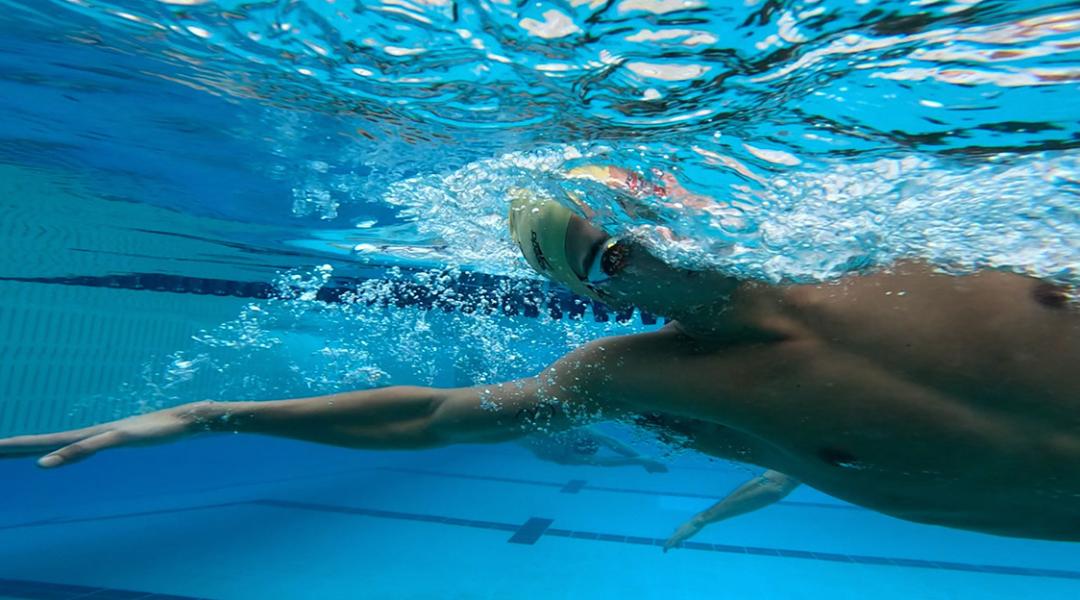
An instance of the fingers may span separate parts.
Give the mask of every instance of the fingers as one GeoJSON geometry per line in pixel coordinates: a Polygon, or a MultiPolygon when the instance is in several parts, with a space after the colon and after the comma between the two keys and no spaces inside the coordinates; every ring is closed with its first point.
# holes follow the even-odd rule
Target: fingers
{"type": "Polygon", "coordinates": [[[117,431],[108,431],[67,445],[43,457],[38,461],[38,465],[43,468],[53,468],[70,464],[83,460],[100,451],[121,444],[124,437],[117,431]]]}
{"type": "Polygon", "coordinates": [[[672,537],[666,541],[662,552],[667,553],[671,549],[677,546],[682,540],[675,538],[677,537],[672,537]]]}
{"type": "Polygon", "coordinates": [[[0,457],[10,457],[45,451],[64,446],[97,434],[101,431],[101,427],[95,426],[76,430],[47,434],[18,436],[0,440],[0,457]]]}

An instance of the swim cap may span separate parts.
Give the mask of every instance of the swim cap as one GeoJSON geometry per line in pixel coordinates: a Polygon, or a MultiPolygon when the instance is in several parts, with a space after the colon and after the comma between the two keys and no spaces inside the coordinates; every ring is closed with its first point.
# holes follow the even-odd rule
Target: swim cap
{"type": "Polygon", "coordinates": [[[532,268],[544,275],[567,286],[570,290],[580,295],[599,300],[599,296],[585,285],[571,267],[565,248],[567,231],[573,212],[555,200],[543,198],[527,190],[515,189],[510,192],[511,200],[509,219],[511,236],[532,268]]]}

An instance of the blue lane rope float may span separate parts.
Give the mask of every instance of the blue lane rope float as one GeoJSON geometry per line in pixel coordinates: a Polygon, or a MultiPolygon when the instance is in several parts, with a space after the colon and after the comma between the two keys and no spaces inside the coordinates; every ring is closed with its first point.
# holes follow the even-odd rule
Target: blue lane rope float
{"type": "MultiPolygon", "coordinates": [[[[448,285],[454,301],[447,300],[448,294],[438,293],[421,284],[405,280],[390,280],[389,293],[379,300],[400,308],[413,307],[430,310],[494,313],[498,312],[507,316],[539,317],[543,309],[552,319],[583,319],[590,307],[593,321],[608,322],[613,318],[620,323],[630,323],[637,317],[644,326],[658,323],[657,317],[646,312],[633,309],[614,309],[596,300],[583,297],[545,282],[519,280],[503,276],[464,271],[448,285]]],[[[0,281],[91,287],[258,299],[281,298],[280,288],[268,282],[249,282],[184,276],[168,274],[131,273],[102,276],[41,277],[35,278],[16,277],[0,278],[0,281]]],[[[329,303],[343,303],[357,297],[356,292],[362,284],[381,278],[375,277],[336,277],[318,290],[317,300],[329,303]]]]}

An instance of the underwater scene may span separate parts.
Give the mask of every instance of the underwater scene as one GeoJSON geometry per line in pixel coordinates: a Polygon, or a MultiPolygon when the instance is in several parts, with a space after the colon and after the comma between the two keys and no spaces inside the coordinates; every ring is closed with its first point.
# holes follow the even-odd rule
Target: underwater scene
{"type": "Polygon", "coordinates": [[[0,490],[0,599],[507,599],[511,598],[1048,599],[1080,598],[1080,4],[1058,0],[0,0],[0,490]]]}

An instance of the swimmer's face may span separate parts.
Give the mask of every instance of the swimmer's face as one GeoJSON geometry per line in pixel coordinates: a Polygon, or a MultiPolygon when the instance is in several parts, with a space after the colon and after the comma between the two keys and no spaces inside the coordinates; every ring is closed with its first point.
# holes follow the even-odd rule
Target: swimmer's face
{"type": "MultiPolygon", "coordinates": [[[[615,307],[653,304],[641,296],[661,280],[660,275],[670,269],[632,241],[621,242],[625,247],[614,251],[620,253],[618,264],[612,267],[606,280],[598,284],[590,284],[590,288],[606,303],[615,307]]],[[[568,224],[565,246],[567,259],[575,275],[584,280],[595,261],[601,260],[601,255],[608,247],[611,236],[575,214],[568,224]]]]}
{"type": "Polygon", "coordinates": [[[579,278],[584,278],[588,272],[589,266],[604,242],[611,237],[604,231],[592,225],[582,217],[574,215],[570,219],[567,230],[567,234],[565,243],[567,256],[572,269],[579,278]]]}
{"type": "MultiPolygon", "coordinates": [[[[673,267],[655,257],[641,245],[632,241],[623,241],[626,246],[617,266],[603,283],[592,285],[591,289],[607,304],[617,308],[635,306],[657,314],[669,314],[674,309],[726,300],[735,285],[734,280],[712,277],[705,281],[700,273],[673,267]]],[[[565,246],[567,259],[575,275],[584,278],[600,252],[604,251],[611,236],[575,214],[568,224],[565,246]]]]}

